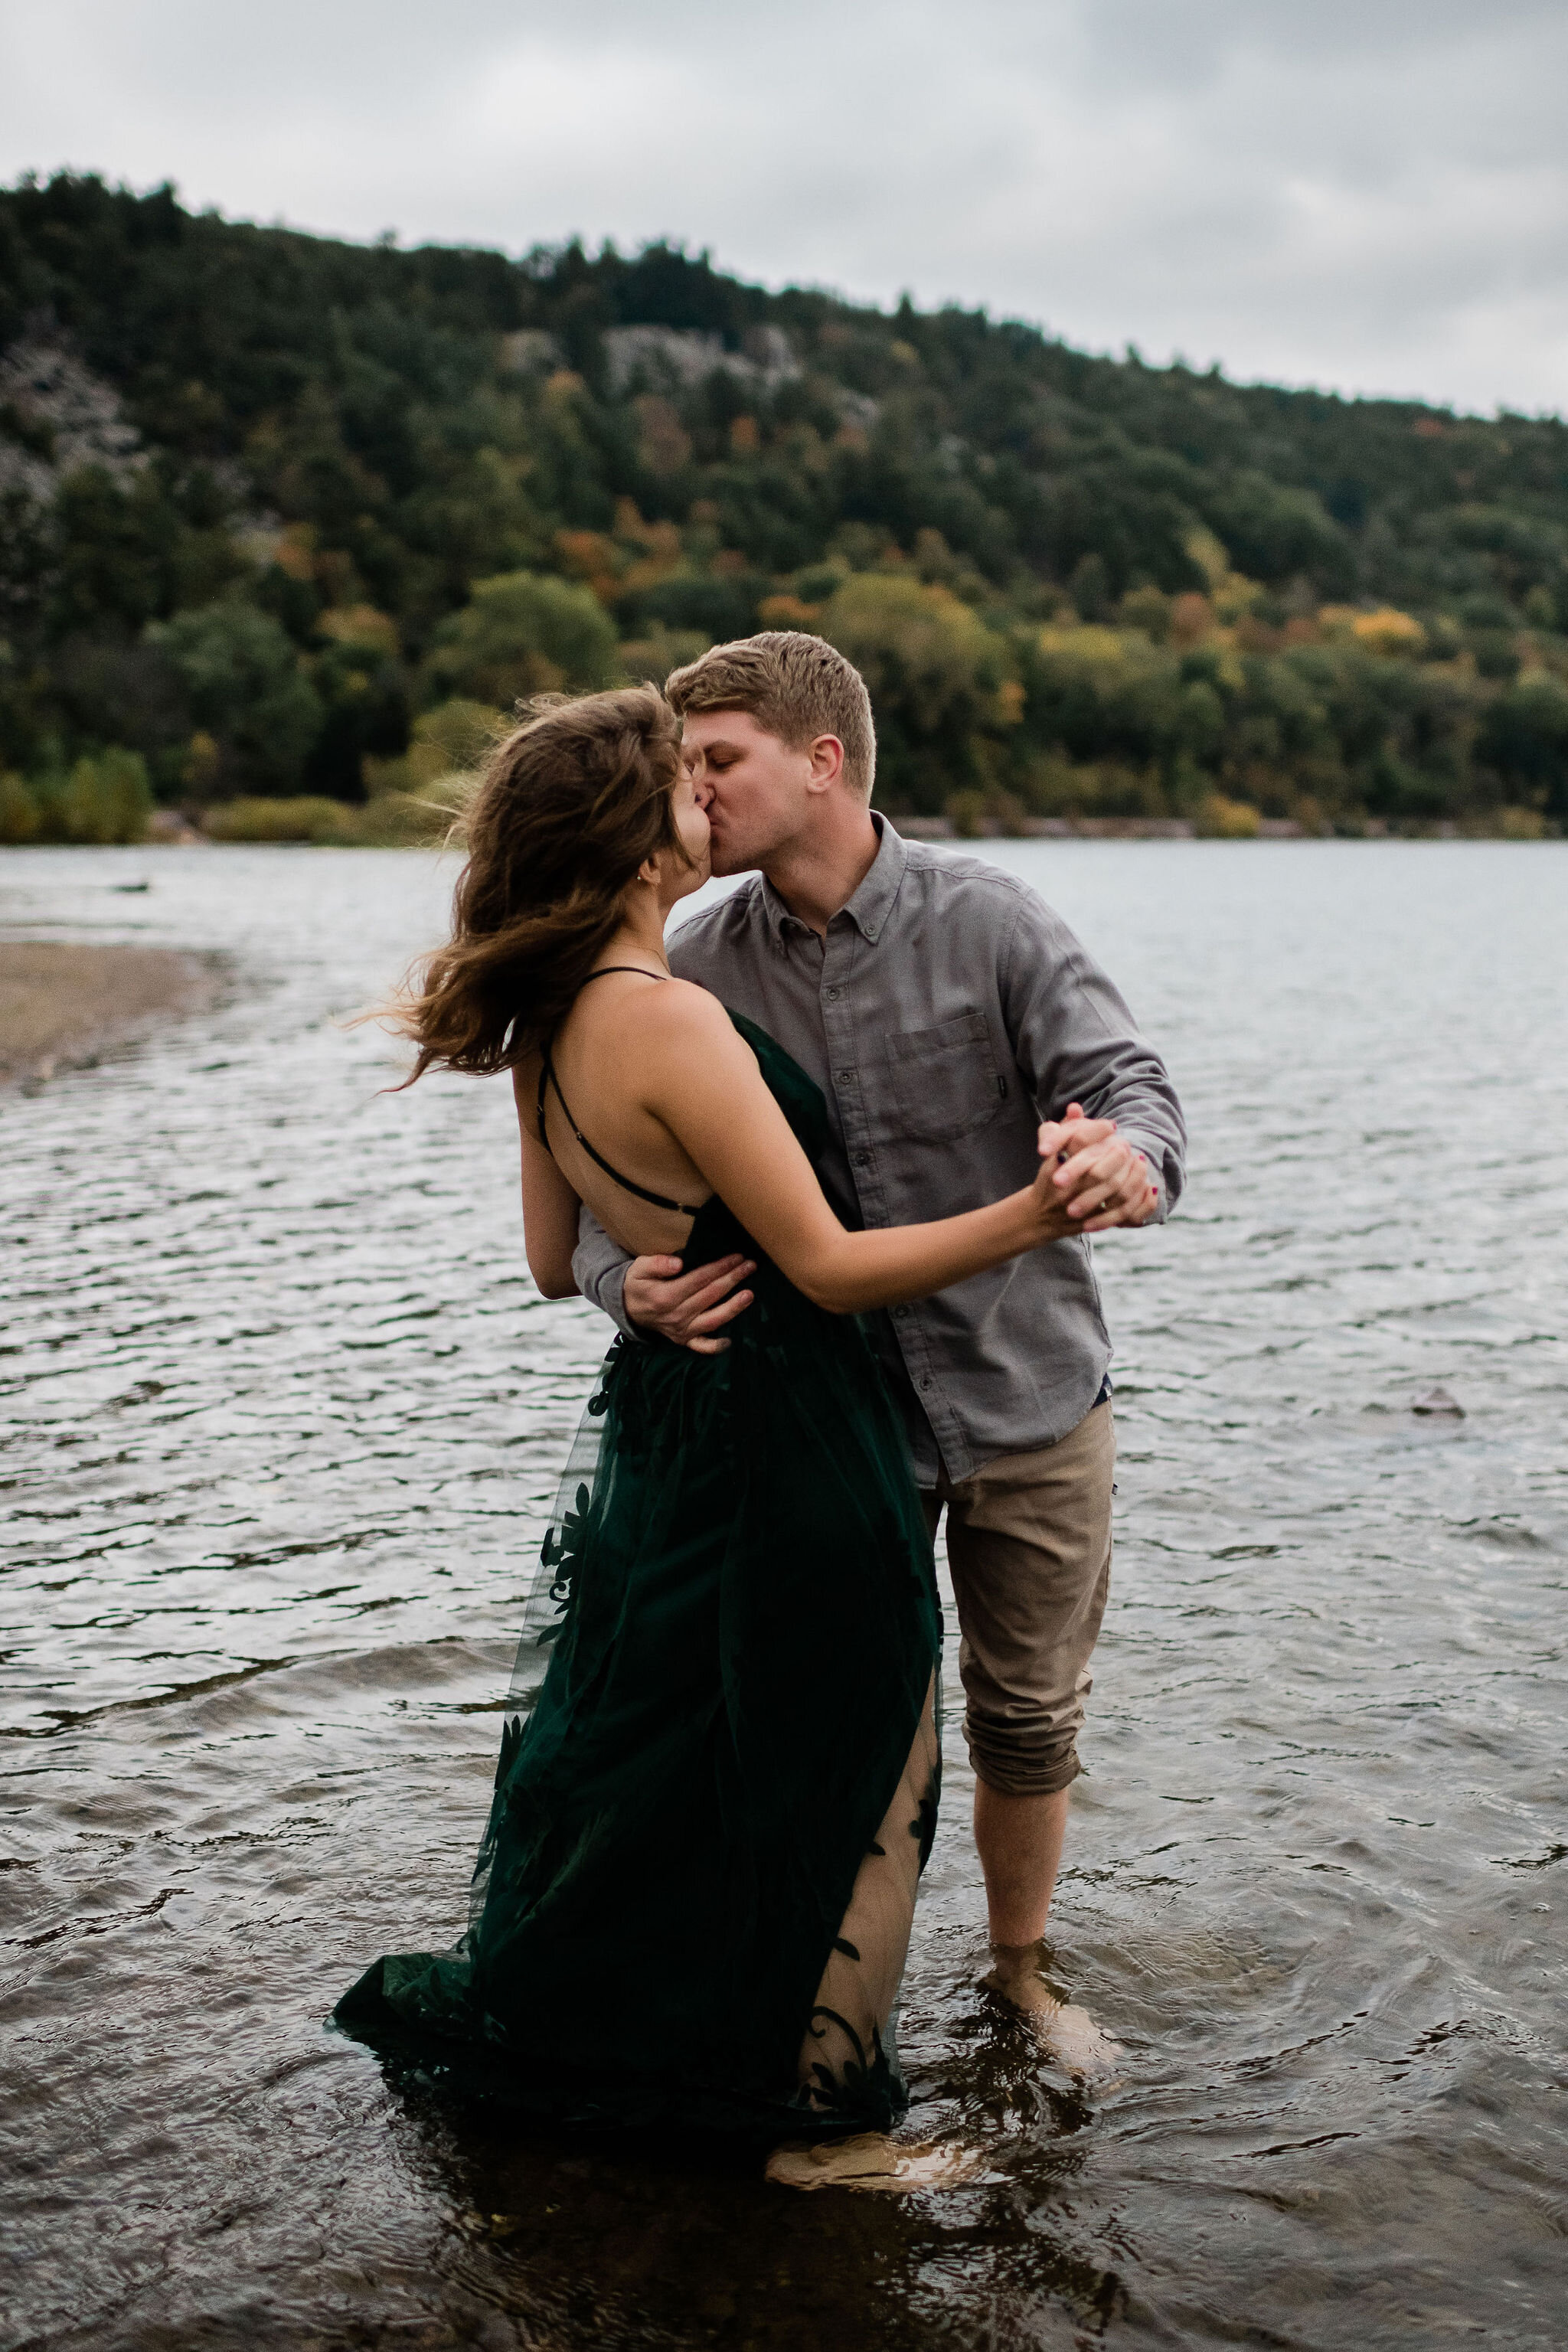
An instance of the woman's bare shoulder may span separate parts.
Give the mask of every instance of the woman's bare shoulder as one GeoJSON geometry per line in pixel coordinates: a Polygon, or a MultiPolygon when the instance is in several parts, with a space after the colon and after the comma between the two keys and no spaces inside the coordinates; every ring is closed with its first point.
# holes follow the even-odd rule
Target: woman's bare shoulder
{"type": "Polygon", "coordinates": [[[687,1046],[698,1043],[711,1051],[737,1047],[749,1054],[721,1000],[699,984],[672,977],[657,987],[629,993],[624,1009],[626,1030],[652,1044],[661,1039],[687,1046]]]}

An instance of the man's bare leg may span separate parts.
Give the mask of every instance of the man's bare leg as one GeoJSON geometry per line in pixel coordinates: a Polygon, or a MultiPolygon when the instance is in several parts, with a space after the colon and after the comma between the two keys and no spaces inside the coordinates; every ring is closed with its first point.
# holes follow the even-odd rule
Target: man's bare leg
{"type": "Polygon", "coordinates": [[[1058,2001],[1045,1983],[1043,1937],[1064,1843],[1069,1801],[1068,1790],[1032,1796],[1006,1795],[976,1779],[973,1830],[985,1877],[993,1966],[984,1981],[987,1988],[1029,2016],[1044,2045],[1070,2072],[1084,2077],[1106,2073],[1119,2049],[1081,2007],[1058,2001]]]}
{"type": "Polygon", "coordinates": [[[973,1818],[974,1836],[985,1880],[991,1940],[994,1946],[1015,1947],[1036,1944],[1044,1933],[1063,1847],[1068,1811],[1068,1790],[1043,1795],[1007,1795],[976,1779],[973,1818]]]}

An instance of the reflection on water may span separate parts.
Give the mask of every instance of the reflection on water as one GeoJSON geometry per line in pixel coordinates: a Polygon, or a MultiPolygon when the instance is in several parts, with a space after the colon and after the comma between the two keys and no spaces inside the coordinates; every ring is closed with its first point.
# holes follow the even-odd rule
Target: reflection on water
{"type": "MultiPolygon", "coordinates": [[[[773,2191],[672,2151],[657,2166],[435,2110],[320,2021],[368,1958],[455,1933],[492,1769],[498,1710],[541,1520],[606,1329],[589,1308],[539,1301],[522,1262],[507,1090],[443,1080],[393,1097],[386,1041],[337,1026],[436,932],[448,879],[417,856],[314,851],[26,852],[0,856],[0,925],[31,936],[123,938],[224,951],[234,979],[226,1007],[0,1108],[5,1176],[5,1868],[0,1870],[6,2043],[0,2140],[10,2215],[6,2344],[68,2347],[463,2346],[819,2347],[1428,2344],[1471,2333],[1524,2347],[1564,2338],[1563,1609],[1567,1529],[1568,846],[994,844],[1079,925],[1171,1056],[1195,1129],[1191,1204],[1168,1232],[1102,1243],[1098,1258],[1119,1343],[1120,1555],[1055,1934],[1058,1976],[1127,2045],[1121,2084],[1086,2102],[975,1991],[982,1920],[959,1741],[909,1977],[901,2037],[921,2130],[979,2140],[992,2160],[975,2187],[907,2202],[773,2191]],[[1416,1418],[1410,1401],[1441,1381],[1466,1417],[1416,1418]]],[[[627,1998],[644,1957],[626,1921],[627,1998]]]]}

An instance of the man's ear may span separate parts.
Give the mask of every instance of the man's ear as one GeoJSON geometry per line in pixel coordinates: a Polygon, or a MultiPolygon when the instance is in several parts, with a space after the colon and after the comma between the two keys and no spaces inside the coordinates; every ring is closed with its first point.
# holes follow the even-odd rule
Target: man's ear
{"type": "Polygon", "coordinates": [[[823,735],[814,740],[810,747],[811,767],[807,789],[825,790],[840,780],[843,769],[845,754],[842,741],[833,735],[823,735]]]}

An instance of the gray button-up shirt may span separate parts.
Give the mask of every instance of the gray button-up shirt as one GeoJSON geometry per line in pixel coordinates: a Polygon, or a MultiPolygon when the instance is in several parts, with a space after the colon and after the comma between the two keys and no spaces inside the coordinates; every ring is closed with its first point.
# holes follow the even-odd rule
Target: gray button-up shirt
{"type": "MultiPolygon", "coordinates": [[[[1031,1181],[1038,1168],[1036,1126],[1077,1099],[1146,1155],[1164,1216],[1183,1186],[1185,1132],[1176,1095],[1160,1056],[1138,1035],[1126,1003],[1058,915],[1023,881],[980,860],[904,841],[879,814],[880,850],[856,894],[819,939],[759,876],[672,934],[670,967],[763,1027],[823,1088],[833,1138],[819,1171],[829,1202],[850,1229],[928,1222],[987,1203],[1031,1181]]],[[[1087,1237],[1060,1240],[874,1319],[908,1415],[917,1475],[923,1486],[968,1475],[992,1457],[1052,1444],[1075,1428],[1096,1401],[1111,1353],[1087,1237]]],[[[626,1256],[584,1209],[574,1266],[580,1289],[628,1330],[622,1297],[626,1256]]]]}

